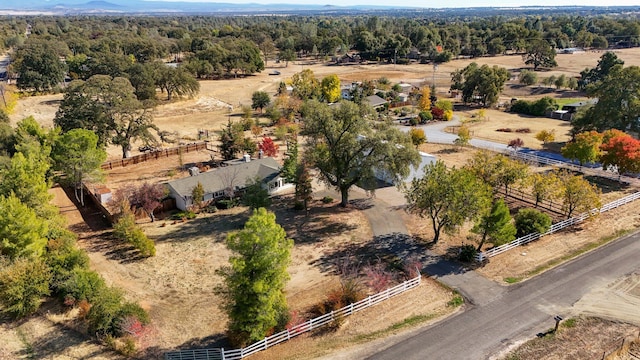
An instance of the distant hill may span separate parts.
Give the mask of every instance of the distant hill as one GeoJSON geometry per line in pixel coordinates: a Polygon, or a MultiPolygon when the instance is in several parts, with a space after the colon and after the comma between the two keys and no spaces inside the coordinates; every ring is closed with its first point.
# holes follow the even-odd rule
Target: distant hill
{"type": "Polygon", "coordinates": [[[510,15],[515,16],[537,14],[551,14],[593,15],[615,13],[640,13],[640,6],[614,7],[572,6],[544,7],[534,6],[512,7],[506,8],[492,7],[446,8],[409,7],[396,5],[381,6],[367,5],[341,6],[318,4],[307,5],[303,4],[284,4],[280,3],[268,4],[239,4],[219,2],[146,1],[142,0],[97,0],[93,1],[81,0],[31,0],[27,1],[0,1],[0,14],[4,11],[18,11],[51,13],[62,15],[87,14],[112,14],[116,13],[131,14],[158,15],[172,13],[188,15],[195,14],[241,15],[246,14],[305,14],[352,15],[370,14],[411,17],[427,17],[431,16],[446,17],[460,17],[477,16],[484,17],[502,15],[510,15]]]}

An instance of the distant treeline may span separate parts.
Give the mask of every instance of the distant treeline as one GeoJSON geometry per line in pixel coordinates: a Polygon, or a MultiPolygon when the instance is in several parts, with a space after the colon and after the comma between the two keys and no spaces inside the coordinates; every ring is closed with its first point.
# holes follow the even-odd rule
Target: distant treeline
{"type": "Polygon", "coordinates": [[[247,16],[227,17],[215,16],[115,17],[80,16],[74,17],[13,17],[0,19],[0,44],[7,48],[18,49],[28,47],[30,42],[47,42],[47,49],[65,59],[72,78],[86,79],[95,74],[124,75],[132,63],[144,64],[158,60],[182,62],[187,70],[197,77],[237,76],[261,71],[268,61],[277,60],[287,62],[302,56],[312,56],[326,58],[357,52],[362,60],[407,62],[411,59],[424,62],[443,62],[458,56],[478,57],[509,53],[522,53],[533,40],[544,40],[556,48],[576,47],[602,49],[617,47],[632,47],[640,45],[640,26],[635,15],[585,16],[554,15],[509,17],[505,16],[454,18],[423,17],[369,16],[247,16]]]}

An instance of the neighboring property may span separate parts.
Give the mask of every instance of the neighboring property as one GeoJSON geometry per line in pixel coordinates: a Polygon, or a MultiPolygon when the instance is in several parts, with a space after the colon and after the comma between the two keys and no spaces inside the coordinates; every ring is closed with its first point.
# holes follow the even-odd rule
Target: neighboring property
{"type": "Polygon", "coordinates": [[[366,96],[365,101],[370,105],[376,110],[384,108],[387,103],[388,105],[388,101],[382,98],[377,95],[366,96]]]}
{"type": "Polygon", "coordinates": [[[598,99],[589,99],[591,100],[586,100],[568,104],[562,106],[562,108],[558,110],[552,111],[548,114],[548,116],[555,119],[559,119],[569,121],[571,121],[575,113],[582,107],[589,105],[593,105],[597,103],[598,99]]]}
{"type": "Polygon", "coordinates": [[[185,210],[193,204],[192,197],[192,191],[199,181],[204,187],[204,201],[218,200],[238,192],[242,192],[253,179],[259,178],[270,194],[275,194],[286,189],[290,189],[294,186],[286,182],[284,178],[280,176],[280,166],[275,159],[268,157],[260,159],[250,159],[249,154],[242,158],[225,162],[228,166],[217,168],[207,172],[168,182],[166,185],[169,191],[169,196],[176,200],[176,207],[181,210],[185,210]]]}
{"type": "MultiPolygon", "coordinates": [[[[418,167],[411,167],[409,175],[402,180],[406,183],[410,183],[414,179],[423,177],[424,171],[424,167],[432,163],[436,162],[437,159],[436,156],[423,152],[419,152],[421,159],[421,161],[418,167]]],[[[389,184],[396,185],[393,181],[391,177],[384,171],[379,169],[374,170],[374,174],[378,180],[385,182],[389,184]]]]}

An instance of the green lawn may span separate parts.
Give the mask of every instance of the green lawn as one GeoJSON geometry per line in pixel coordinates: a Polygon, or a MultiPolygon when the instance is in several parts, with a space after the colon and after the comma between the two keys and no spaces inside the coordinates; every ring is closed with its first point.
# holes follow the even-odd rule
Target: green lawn
{"type": "Polygon", "coordinates": [[[577,102],[582,101],[588,100],[588,98],[555,98],[556,103],[559,105],[559,108],[562,108],[562,106],[573,103],[577,102]]]}

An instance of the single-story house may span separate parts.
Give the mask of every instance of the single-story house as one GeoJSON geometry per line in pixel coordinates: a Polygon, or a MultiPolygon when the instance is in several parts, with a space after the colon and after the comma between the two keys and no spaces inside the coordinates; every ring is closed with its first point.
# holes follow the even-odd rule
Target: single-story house
{"type": "Polygon", "coordinates": [[[244,190],[248,184],[257,178],[261,180],[264,187],[268,190],[269,194],[274,194],[293,187],[293,185],[286,182],[284,178],[280,176],[281,168],[275,159],[268,157],[260,159],[252,159],[246,154],[243,158],[225,162],[226,166],[188,177],[171,181],[166,184],[169,191],[169,196],[176,200],[176,207],[181,210],[186,210],[189,206],[193,205],[192,192],[199,182],[204,187],[204,201],[218,200],[228,196],[229,192],[235,193],[244,190]]]}
{"type": "Polygon", "coordinates": [[[377,95],[366,96],[365,101],[375,109],[378,109],[383,107],[388,103],[387,100],[386,100],[382,98],[377,95]]]}

